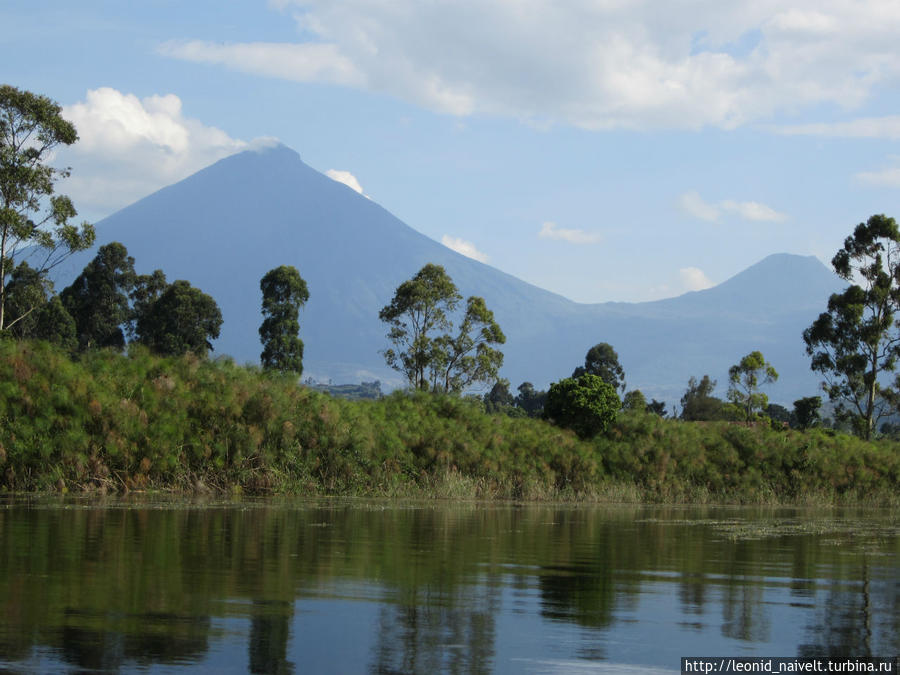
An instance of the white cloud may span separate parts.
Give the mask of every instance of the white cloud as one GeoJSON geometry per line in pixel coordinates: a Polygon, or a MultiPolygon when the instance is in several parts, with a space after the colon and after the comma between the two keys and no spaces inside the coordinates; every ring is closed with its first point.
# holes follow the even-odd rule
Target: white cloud
{"type": "Polygon", "coordinates": [[[359,194],[364,195],[363,189],[358,180],[351,172],[339,170],[331,169],[325,172],[326,176],[349,187],[359,194]]]}
{"type": "Polygon", "coordinates": [[[161,44],[158,50],[163,55],[188,61],[221,65],[242,72],[299,82],[326,82],[362,87],[365,83],[365,77],[350,60],[341,55],[336,45],[315,43],[300,44],[288,43],[249,43],[227,44],[198,41],[177,42],[172,41],[161,44]]]}
{"type": "Polygon", "coordinates": [[[446,234],[441,237],[441,243],[445,246],[465,256],[484,263],[488,262],[488,256],[477,249],[473,243],[464,240],[460,238],[452,237],[446,234]]]}
{"type": "Polygon", "coordinates": [[[87,91],[85,100],[63,108],[63,115],[76,126],[80,142],[59,152],[60,160],[77,168],[59,189],[70,195],[79,210],[101,216],[111,212],[183,178],[217,160],[239,151],[274,143],[275,139],[258,139],[250,143],[232,138],[224,131],[184,116],[180,99],[172,94],[151,96],[142,98],[106,87],[87,91]]]}
{"type": "Polygon", "coordinates": [[[556,223],[547,221],[543,223],[538,235],[542,238],[561,240],[576,244],[595,244],[602,241],[602,235],[598,233],[593,233],[578,229],[569,229],[559,227],[556,223]]]}
{"type": "Polygon", "coordinates": [[[369,0],[269,0],[274,11],[292,12],[303,40],[292,43],[217,44],[199,41],[167,42],[160,51],[174,58],[220,65],[244,72],[302,82],[328,82],[383,93],[445,113],[507,115],[534,123],[565,123],[589,129],[733,127],[825,105],[857,109],[876,91],[896,85],[900,72],[896,35],[900,33],[900,3],[884,0],[760,0],[740,3],[693,0],[687,10],[683,4],[618,0],[559,2],[555,0],[454,0],[373,2],[369,0]]]}
{"type": "Polygon", "coordinates": [[[744,220],[759,222],[783,222],[787,220],[787,216],[762,203],[751,201],[738,202],[731,200],[724,200],[714,204],[708,203],[695,191],[690,191],[680,196],[678,202],[683,211],[699,219],[709,222],[719,222],[725,213],[732,213],[744,220]]]}
{"type": "Polygon", "coordinates": [[[685,212],[699,219],[710,222],[718,222],[721,213],[717,207],[704,201],[696,191],[691,191],[681,195],[679,199],[679,205],[685,212]]]}
{"type": "Polygon", "coordinates": [[[702,270],[696,267],[679,268],[679,278],[682,288],[687,291],[696,291],[706,289],[712,287],[713,283],[702,270]]]}
{"type": "Polygon", "coordinates": [[[900,187],[900,167],[891,167],[879,171],[861,172],[856,174],[856,178],[862,182],[870,185],[882,187],[900,187]]]}
{"type": "Polygon", "coordinates": [[[874,118],[861,118],[845,122],[795,125],[789,125],[774,127],[777,132],[786,135],[807,135],[850,138],[882,138],[894,140],[900,139],[900,116],[887,116],[874,118]]]}
{"type": "Polygon", "coordinates": [[[734,213],[745,220],[763,222],[783,222],[787,220],[787,216],[763,204],[754,201],[740,202],[727,200],[720,202],[721,208],[726,211],[734,213]]]}

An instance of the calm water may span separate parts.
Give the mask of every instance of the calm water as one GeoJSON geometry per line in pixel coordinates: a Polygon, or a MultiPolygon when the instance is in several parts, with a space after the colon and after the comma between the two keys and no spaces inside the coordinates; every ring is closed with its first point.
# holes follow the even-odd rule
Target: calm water
{"type": "Polygon", "coordinates": [[[680,656],[897,655],[900,651],[900,516],[887,512],[658,508],[397,504],[345,501],[208,503],[17,500],[0,501],[0,668],[38,672],[96,671],[153,672],[201,671],[294,673],[576,672],[679,672],[680,656]]]}

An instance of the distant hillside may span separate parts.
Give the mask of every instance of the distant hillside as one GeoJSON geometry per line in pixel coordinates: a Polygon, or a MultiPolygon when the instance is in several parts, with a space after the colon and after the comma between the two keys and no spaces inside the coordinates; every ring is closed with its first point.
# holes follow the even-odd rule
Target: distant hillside
{"type": "MultiPolygon", "coordinates": [[[[829,294],[840,287],[839,281],[815,258],[781,254],[771,256],[715,288],[657,302],[578,304],[463,256],[412,229],[377,204],[305,165],[293,150],[280,146],[228,157],[178,183],[157,192],[97,223],[98,242],[121,241],[135,258],[140,272],[162,267],[170,281],[184,278],[214,297],[223,311],[224,325],[215,352],[230,354],[240,362],[259,360],[260,279],[271,267],[294,264],[308,283],[311,298],[301,314],[301,336],[306,345],[305,375],[341,383],[380,380],[387,386],[402,384],[377,353],[386,346],[385,329],[377,317],[378,310],[389,301],[396,287],[429,261],[445,267],[464,295],[483,295],[507,336],[503,374],[516,386],[527,379],[539,387],[570,374],[590,346],[604,340],[618,349],[630,388],[639,387],[650,397],[679,400],[690,376],[708,373],[724,386],[728,367],[752,349],[761,349],[782,375],[779,384],[771,389],[772,398],[789,404],[795,397],[816,393],[817,383],[804,352],[800,333],[824,309],[829,294]]],[[[73,278],[92,254],[71,258],[60,282],[73,278]]]]}

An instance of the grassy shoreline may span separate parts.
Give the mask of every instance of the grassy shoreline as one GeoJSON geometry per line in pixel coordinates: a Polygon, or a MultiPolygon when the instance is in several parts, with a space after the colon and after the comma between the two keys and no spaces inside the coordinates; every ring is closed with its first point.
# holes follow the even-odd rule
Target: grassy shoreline
{"type": "Polygon", "coordinates": [[[586,442],[543,421],[485,414],[477,403],[448,396],[396,393],[376,401],[344,401],[296,384],[294,378],[271,376],[251,367],[193,357],[163,358],[135,348],[127,356],[102,350],[75,358],[45,343],[0,341],[0,491],[123,492],[147,490],[233,494],[272,494],[542,501],[785,504],[897,506],[900,481],[900,444],[888,441],[869,442],[828,430],[794,431],[720,423],[701,424],[661,419],[650,414],[622,413],[608,433],[586,442]]]}

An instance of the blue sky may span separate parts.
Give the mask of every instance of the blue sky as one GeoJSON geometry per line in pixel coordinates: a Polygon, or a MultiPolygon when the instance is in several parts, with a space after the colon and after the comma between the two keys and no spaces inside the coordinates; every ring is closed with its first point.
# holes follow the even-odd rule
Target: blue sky
{"type": "Polygon", "coordinates": [[[651,300],[717,284],[773,252],[812,254],[827,262],[856,224],[876,212],[895,216],[900,186],[900,40],[900,4],[893,0],[675,0],[228,0],[61,1],[5,0],[0,7],[0,55],[6,83],[55,98],[79,130],[81,141],[56,159],[74,170],[65,187],[83,216],[94,221],[229,154],[277,139],[299,152],[308,165],[352,184],[420,232],[530,282],[582,302],[651,300]]]}

